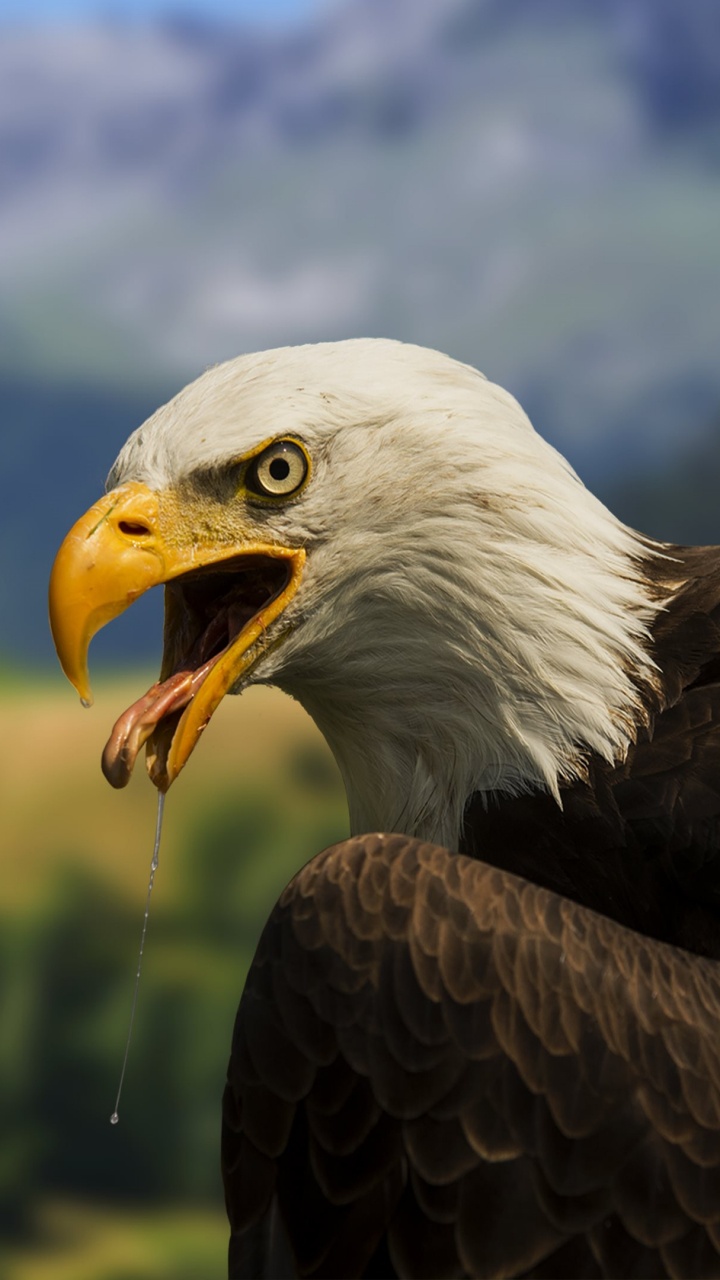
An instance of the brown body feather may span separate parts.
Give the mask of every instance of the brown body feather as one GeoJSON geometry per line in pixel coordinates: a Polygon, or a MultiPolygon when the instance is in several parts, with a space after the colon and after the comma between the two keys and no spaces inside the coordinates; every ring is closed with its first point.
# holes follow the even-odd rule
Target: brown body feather
{"type": "Polygon", "coordinates": [[[314,858],[287,887],[264,931],[240,1006],[224,1104],[223,1167],[232,1230],[231,1276],[519,1276],[720,1277],[720,967],[720,601],[720,553],[711,549],[670,549],[683,586],[659,617],[653,641],[661,682],[648,718],[626,760],[615,768],[591,760],[588,780],[565,789],[562,810],[545,794],[469,804],[461,854],[398,835],[357,837],[314,858]]]}

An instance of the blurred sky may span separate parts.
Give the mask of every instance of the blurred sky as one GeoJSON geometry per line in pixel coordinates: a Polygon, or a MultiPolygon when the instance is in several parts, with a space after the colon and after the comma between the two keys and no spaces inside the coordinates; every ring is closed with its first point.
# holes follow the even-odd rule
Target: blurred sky
{"type": "Polygon", "coordinates": [[[175,3],[171,0],[83,0],[0,0],[0,21],[7,20],[28,22],[73,20],[103,16],[130,18],[150,18],[167,13],[191,13],[198,17],[212,17],[250,21],[260,24],[273,24],[296,21],[327,5],[321,0],[203,0],[203,4],[175,3]]]}

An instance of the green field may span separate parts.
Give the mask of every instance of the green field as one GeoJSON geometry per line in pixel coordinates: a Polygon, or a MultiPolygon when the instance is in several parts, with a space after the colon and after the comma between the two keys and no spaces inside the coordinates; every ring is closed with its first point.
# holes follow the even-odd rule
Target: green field
{"type": "Polygon", "coordinates": [[[220,1100],[235,1009],[263,921],[285,883],[303,862],[347,831],[345,801],[335,767],[322,741],[299,707],[273,691],[254,690],[221,706],[194,758],[169,794],[132,1046],[118,1125],[110,1126],[128,1019],[155,820],[155,793],[141,770],[125,792],[113,793],[100,774],[99,754],[114,719],[148,682],[143,676],[99,688],[93,712],[84,712],[60,681],[5,681],[2,688],[3,871],[0,910],[0,1002],[4,1035],[0,1047],[0,1092],[4,1138],[0,1167],[1,1275],[10,1280],[175,1280],[224,1274],[226,1233],[218,1165],[220,1100]]]}

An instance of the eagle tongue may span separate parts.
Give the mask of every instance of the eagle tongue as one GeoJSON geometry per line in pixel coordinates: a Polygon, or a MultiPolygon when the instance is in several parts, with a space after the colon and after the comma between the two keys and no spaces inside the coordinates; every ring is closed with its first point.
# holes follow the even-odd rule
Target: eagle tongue
{"type": "Polygon", "coordinates": [[[198,670],[189,669],[178,671],[164,681],[153,684],[149,690],[123,713],[116,722],[103,752],[102,769],[107,780],[114,788],[122,788],[128,783],[139,751],[162,719],[180,710],[187,705],[211,665],[211,660],[198,670]]]}

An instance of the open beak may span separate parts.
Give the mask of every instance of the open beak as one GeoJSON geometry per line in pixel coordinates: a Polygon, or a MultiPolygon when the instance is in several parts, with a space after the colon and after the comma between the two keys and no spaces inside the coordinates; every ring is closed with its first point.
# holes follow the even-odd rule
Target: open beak
{"type": "Polygon", "coordinates": [[[86,706],[92,702],[87,663],[88,646],[96,632],[152,586],[166,584],[164,653],[160,680],[117,720],[103,756],[103,771],[116,788],[127,784],[141,746],[148,743],[148,769],[155,786],[165,792],[183,767],[217,706],[268,648],[268,628],[283,613],[298,588],[306,552],[250,539],[233,546],[225,540],[189,539],[186,529],[177,537],[178,520],[169,514],[162,494],[134,481],[109,492],[74,525],[60,547],[51,573],[49,600],[51,629],[61,665],[86,706]]]}

